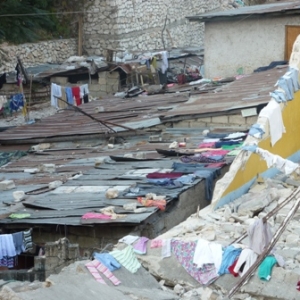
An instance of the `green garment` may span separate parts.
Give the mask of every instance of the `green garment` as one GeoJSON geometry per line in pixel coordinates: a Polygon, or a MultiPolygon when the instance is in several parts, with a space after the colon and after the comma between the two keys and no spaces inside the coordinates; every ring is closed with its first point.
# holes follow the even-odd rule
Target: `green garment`
{"type": "Polygon", "coordinates": [[[132,246],[130,245],[125,248],[126,249],[120,250],[115,250],[109,253],[115,258],[115,259],[129,271],[132,273],[135,273],[141,266],[141,265],[137,259],[132,246]]]}
{"type": "Polygon", "coordinates": [[[240,144],[230,145],[224,145],[221,147],[223,150],[227,150],[231,151],[239,148],[244,144],[242,143],[238,143],[240,144]]]}
{"type": "Polygon", "coordinates": [[[267,256],[259,266],[258,275],[261,280],[268,281],[271,279],[271,275],[273,266],[277,263],[277,261],[274,256],[267,256]]]}
{"type": "Polygon", "coordinates": [[[233,150],[226,155],[228,156],[236,156],[242,151],[240,149],[236,149],[234,150],[233,150]]]}
{"type": "Polygon", "coordinates": [[[16,219],[20,219],[29,218],[31,215],[28,213],[14,213],[10,215],[9,214],[9,218],[16,219]]]}

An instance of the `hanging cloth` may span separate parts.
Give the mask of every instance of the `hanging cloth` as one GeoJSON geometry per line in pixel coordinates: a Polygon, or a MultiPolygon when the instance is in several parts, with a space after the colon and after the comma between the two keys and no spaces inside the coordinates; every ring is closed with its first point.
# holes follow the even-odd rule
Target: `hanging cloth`
{"type": "Polygon", "coordinates": [[[75,101],[77,105],[77,106],[81,105],[82,101],[81,103],[80,94],[80,87],[76,86],[78,87],[72,87],[72,92],[74,99],[75,97],[75,101]]]}

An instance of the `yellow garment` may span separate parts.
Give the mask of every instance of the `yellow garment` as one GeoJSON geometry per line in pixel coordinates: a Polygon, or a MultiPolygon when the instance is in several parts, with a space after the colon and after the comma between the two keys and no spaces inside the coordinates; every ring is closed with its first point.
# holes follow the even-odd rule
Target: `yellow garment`
{"type": "Polygon", "coordinates": [[[157,61],[156,57],[153,57],[152,60],[151,64],[156,70],[157,68],[157,61]]]}

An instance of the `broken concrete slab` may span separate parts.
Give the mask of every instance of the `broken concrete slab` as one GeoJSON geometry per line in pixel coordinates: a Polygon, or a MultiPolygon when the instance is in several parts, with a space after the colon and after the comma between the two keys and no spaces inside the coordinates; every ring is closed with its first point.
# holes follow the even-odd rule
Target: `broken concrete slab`
{"type": "Polygon", "coordinates": [[[128,299],[143,300],[152,300],[155,294],[155,299],[162,300],[171,300],[180,299],[171,291],[164,291],[154,277],[149,274],[144,268],[140,268],[137,272],[133,274],[122,268],[114,272],[114,275],[121,281],[121,285],[115,286],[103,275],[106,285],[98,283],[87,270],[85,266],[86,261],[79,261],[63,269],[60,274],[49,276],[45,283],[33,282],[35,283],[14,282],[6,284],[0,292],[0,299],[29,300],[47,299],[48,300],[57,299],[72,300],[74,299],[89,300],[98,295],[99,299],[130,300],[128,299]]]}

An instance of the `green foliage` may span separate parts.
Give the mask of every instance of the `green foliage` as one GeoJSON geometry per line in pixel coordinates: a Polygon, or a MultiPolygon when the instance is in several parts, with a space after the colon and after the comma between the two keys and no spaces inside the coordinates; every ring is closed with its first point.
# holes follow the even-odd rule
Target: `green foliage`
{"type": "MultiPolygon", "coordinates": [[[[55,12],[62,12],[73,11],[76,6],[72,0],[0,0],[0,42],[5,41],[18,44],[19,43],[32,42],[40,40],[55,38],[62,36],[66,38],[71,37],[74,30],[74,23],[76,23],[76,16],[72,14],[60,14],[56,15],[55,12]]],[[[76,2],[81,4],[77,7],[83,8],[85,0],[77,0],[76,2]]]]}

